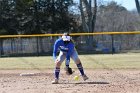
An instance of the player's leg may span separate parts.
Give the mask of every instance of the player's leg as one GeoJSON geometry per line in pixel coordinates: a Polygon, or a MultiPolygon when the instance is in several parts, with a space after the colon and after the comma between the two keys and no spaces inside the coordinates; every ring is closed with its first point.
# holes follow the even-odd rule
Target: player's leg
{"type": "Polygon", "coordinates": [[[71,57],[74,61],[76,63],[78,70],[79,68],[80,73],[83,78],[83,80],[87,80],[88,78],[84,72],[84,68],[83,67],[80,59],[79,59],[77,51],[76,50],[72,53],[71,57]]]}
{"type": "Polygon", "coordinates": [[[65,69],[64,67],[65,72],[67,75],[71,75],[73,73],[71,67],[69,66],[70,62],[71,61],[65,60],[65,69]]]}
{"type": "Polygon", "coordinates": [[[59,79],[60,67],[65,58],[65,56],[62,51],[61,53],[60,51],[59,55],[56,60],[55,63],[54,75],[55,79],[56,80],[52,81],[52,84],[57,84],[59,79]]]}

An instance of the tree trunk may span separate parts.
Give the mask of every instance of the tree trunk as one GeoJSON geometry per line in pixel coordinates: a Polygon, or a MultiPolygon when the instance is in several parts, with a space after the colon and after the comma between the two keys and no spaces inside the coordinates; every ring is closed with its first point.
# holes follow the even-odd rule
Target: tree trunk
{"type": "Polygon", "coordinates": [[[97,0],[94,0],[94,8],[93,12],[92,25],[92,32],[94,32],[96,20],[97,8],[97,0]]]}
{"type": "Polygon", "coordinates": [[[80,9],[82,22],[82,25],[84,32],[88,32],[89,31],[88,26],[86,23],[85,17],[84,13],[83,8],[82,0],[80,0],[80,9]]]}
{"type": "Polygon", "coordinates": [[[136,7],[139,15],[140,15],[140,7],[139,0],[135,0],[136,7]]]}

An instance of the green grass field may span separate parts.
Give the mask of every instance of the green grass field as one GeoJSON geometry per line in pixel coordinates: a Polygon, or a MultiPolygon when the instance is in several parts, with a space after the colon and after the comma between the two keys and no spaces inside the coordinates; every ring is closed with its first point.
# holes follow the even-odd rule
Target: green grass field
{"type": "MultiPolygon", "coordinates": [[[[80,58],[83,64],[84,68],[93,69],[140,69],[140,53],[126,53],[124,54],[113,54],[115,55],[109,54],[101,54],[95,55],[97,54],[89,55],[79,55],[80,58]]],[[[52,58],[52,56],[44,56],[42,57],[10,57],[0,58],[0,69],[49,69],[54,68],[54,62],[52,58]]],[[[76,68],[76,66],[72,60],[71,59],[71,64],[70,64],[72,68],[76,68]]],[[[64,61],[62,66],[64,67],[64,61]]]]}

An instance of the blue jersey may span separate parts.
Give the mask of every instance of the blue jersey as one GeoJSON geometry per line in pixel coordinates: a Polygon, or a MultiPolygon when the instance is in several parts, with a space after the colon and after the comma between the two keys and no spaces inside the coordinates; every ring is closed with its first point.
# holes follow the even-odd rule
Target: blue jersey
{"type": "Polygon", "coordinates": [[[70,41],[67,45],[65,45],[63,40],[61,38],[57,40],[56,41],[54,45],[53,54],[54,61],[55,60],[57,55],[57,51],[59,50],[65,53],[66,53],[66,60],[70,60],[70,57],[74,50],[74,43],[70,41]]]}

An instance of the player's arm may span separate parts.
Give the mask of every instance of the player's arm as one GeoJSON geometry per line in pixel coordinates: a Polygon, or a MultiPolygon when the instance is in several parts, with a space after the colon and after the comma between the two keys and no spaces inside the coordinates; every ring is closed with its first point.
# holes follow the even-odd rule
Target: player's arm
{"type": "Polygon", "coordinates": [[[56,60],[58,48],[59,46],[59,41],[57,40],[54,45],[53,48],[53,59],[56,60]]]}

